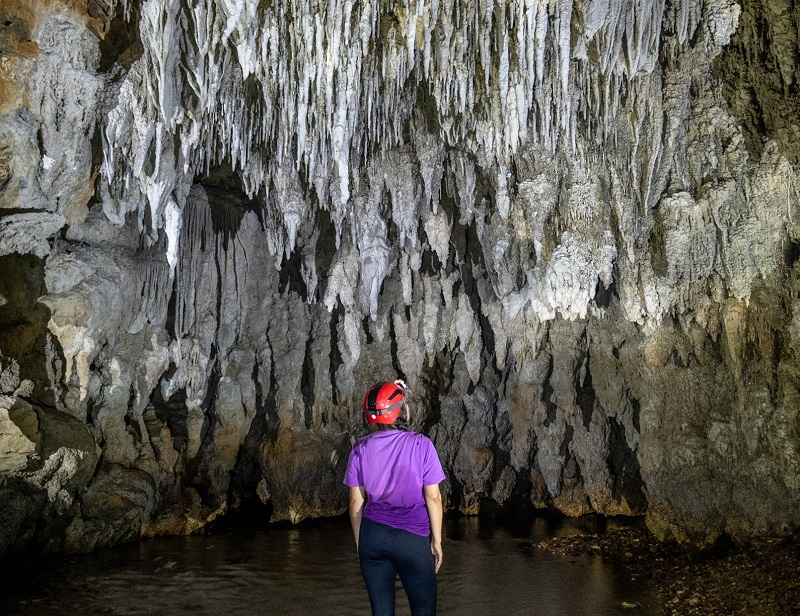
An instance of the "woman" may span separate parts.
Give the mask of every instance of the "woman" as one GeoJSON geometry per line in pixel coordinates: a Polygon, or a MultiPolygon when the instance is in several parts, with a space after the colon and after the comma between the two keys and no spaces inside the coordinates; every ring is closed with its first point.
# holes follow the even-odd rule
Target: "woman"
{"type": "Polygon", "coordinates": [[[344,482],[350,489],[349,513],[361,567],[371,604],[373,616],[393,616],[395,612],[395,576],[399,576],[409,601],[412,616],[427,616],[436,614],[436,577],[443,558],[441,539],[443,510],[439,484],[445,477],[433,443],[425,436],[405,429],[409,418],[405,384],[400,380],[375,384],[365,395],[364,410],[366,422],[378,429],[356,442],[351,451],[344,482]]]}

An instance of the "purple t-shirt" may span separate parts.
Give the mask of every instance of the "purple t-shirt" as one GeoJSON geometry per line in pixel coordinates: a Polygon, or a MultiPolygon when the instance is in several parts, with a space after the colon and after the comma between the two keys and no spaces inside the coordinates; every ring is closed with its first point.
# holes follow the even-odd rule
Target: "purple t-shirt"
{"type": "Polygon", "coordinates": [[[357,441],[351,451],[343,483],[350,487],[364,487],[367,495],[367,501],[362,514],[367,519],[427,537],[430,532],[430,523],[425,503],[423,486],[435,485],[446,479],[433,443],[425,435],[399,430],[388,430],[375,432],[357,441]]]}

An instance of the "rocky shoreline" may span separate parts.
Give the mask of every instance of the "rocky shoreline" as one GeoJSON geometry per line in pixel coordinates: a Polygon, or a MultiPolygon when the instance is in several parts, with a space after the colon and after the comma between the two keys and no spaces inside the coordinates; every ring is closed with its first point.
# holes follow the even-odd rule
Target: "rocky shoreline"
{"type": "MultiPolygon", "coordinates": [[[[600,534],[582,534],[566,537],[554,537],[543,540],[538,544],[540,548],[552,553],[564,555],[594,554],[619,562],[652,580],[666,616],[731,616],[736,614],[751,616],[785,616],[800,615],[800,537],[757,540],[745,546],[721,545],[701,553],[690,553],[673,543],[661,543],[645,529],[624,528],[611,530],[600,534]]],[[[633,614],[639,606],[635,604],[624,604],[633,614]]]]}

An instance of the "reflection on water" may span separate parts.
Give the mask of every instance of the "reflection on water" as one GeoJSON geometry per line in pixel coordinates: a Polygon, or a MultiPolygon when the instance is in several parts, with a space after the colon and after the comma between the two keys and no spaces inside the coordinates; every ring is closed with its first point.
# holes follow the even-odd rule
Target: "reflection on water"
{"type": "MultiPolygon", "coordinates": [[[[73,614],[233,616],[243,615],[351,616],[369,614],[369,605],[360,575],[347,517],[288,527],[272,526],[253,531],[151,540],[83,556],[36,558],[8,557],[0,563],[0,615],[73,614]]],[[[636,574],[592,556],[560,557],[539,550],[535,545],[545,536],[577,532],[572,523],[538,519],[502,525],[478,518],[459,518],[445,521],[444,564],[439,576],[439,615],[468,616],[476,615],[599,616],[620,614],[661,615],[651,585],[636,574]],[[624,604],[639,604],[632,610],[624,604]]],[[[410,610],[398,585],[398,616],[408,616],[410,610]]]]}

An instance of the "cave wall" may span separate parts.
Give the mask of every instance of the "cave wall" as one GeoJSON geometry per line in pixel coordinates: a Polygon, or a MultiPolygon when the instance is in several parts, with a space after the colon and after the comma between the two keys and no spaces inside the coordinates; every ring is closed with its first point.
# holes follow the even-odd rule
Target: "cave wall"
{"type": "Polygon", "coordinates": [[[725,533],[736,539],[796,532],[800,519],[799,326],[795,323],[798,271],[798,37],[800,5],[790,1],[560,2],[294,0],[276,3],[216,0],[36,0],[23,7],[0,0],[0,498],[7,513],[0,522],[0,552],[28,547],[79,552],[148,535],[193,532],[251,498],[269,505],[272,519],[297,521],[344,511],[343,467],[352,441],[365,432],[360,409],[362,392],[376,380],[405,377],[415,396],[414,426],[433,437],[448,475],[443,488],[448,508],[473,514],[490,504],[555,508],[567,514],[645,515],[660,538],[707,546],[725,533]]]}

